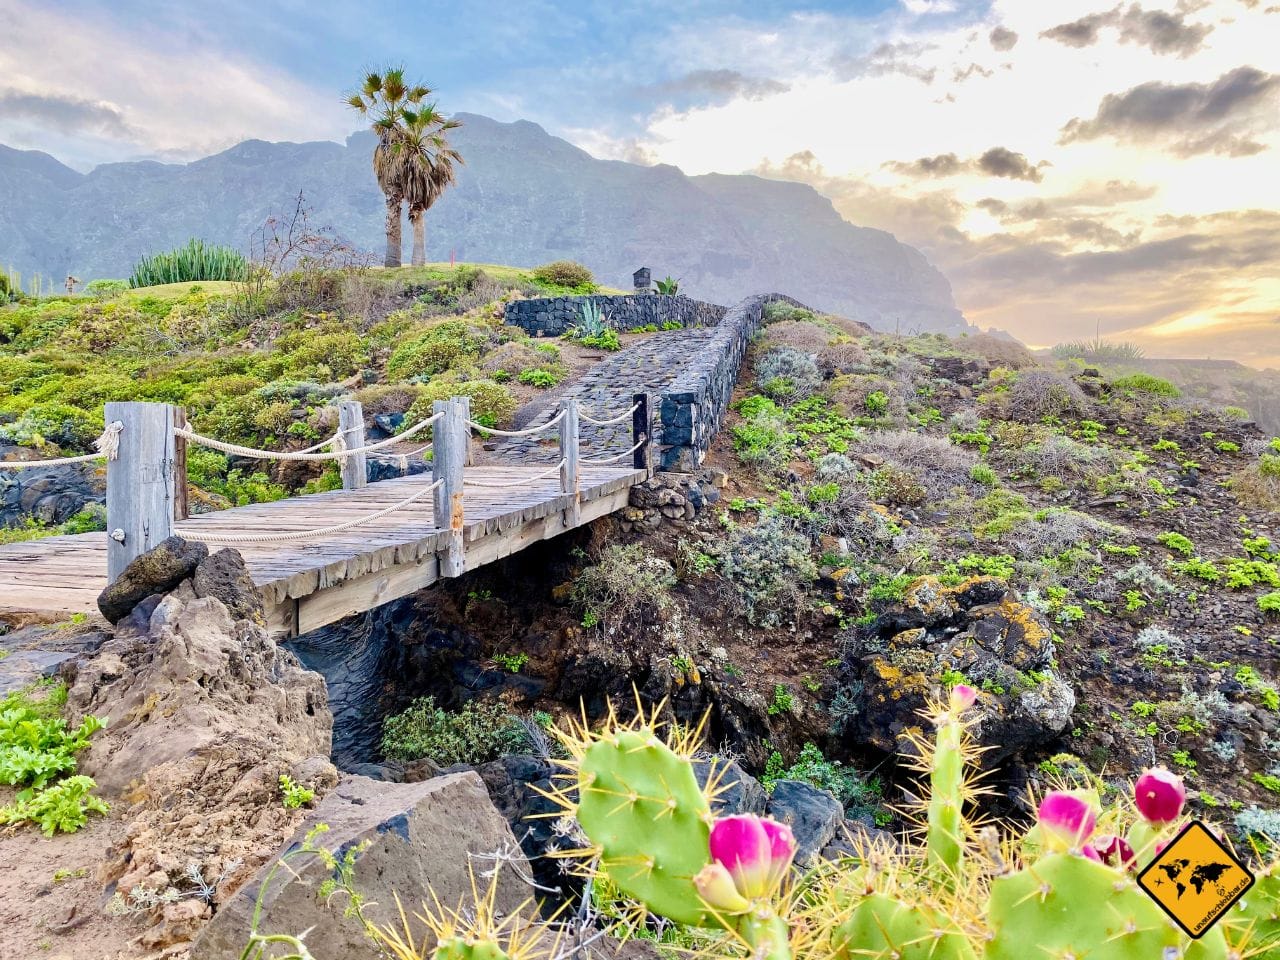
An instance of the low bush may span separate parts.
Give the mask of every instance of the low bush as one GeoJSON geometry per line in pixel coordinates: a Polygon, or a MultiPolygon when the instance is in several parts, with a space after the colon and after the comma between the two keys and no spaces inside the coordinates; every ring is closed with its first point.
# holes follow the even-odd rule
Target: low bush
{"type": "Polygon", "coordinates": [[[857,771],[846,767],[838,761],[829,760],[815,744],[807,741],[794,762],[788,769],[782,766],[780,754],[777,762],[770,763],[772,770],[767,769],[762,784],[769,790],[779,780],[791,780],[804,782],[830,793],[846,808],[878,804],[882,796],[879,781],[869,780],[857,771]]]}
{"type": "Polygon", "coordinates": [[[828,346],[835,336],[831,331],[815,323],[806,321],[789,320],[772,324],[765,328],[763,342],[768,347],[788,347],[806,354],[815,354],[828,346]]]}
{"type": "Polygon", "coordinates": [[[1038,362],[1033,354],[1020,342],[1011,338],[984,333],[980,333],[965,337],[956,341],[957,347],[970,352],[996,366],[1004,367],[1015,371],[1037,366],[1038,362]]]}
{"type": "Polygon", "coordinates": [[[783,413],[773,401],[763,397],[754,397],[742,402],[738,406],[744,420],[732,429],[733,442],[735,451],[742,462],[765,475],[783,468],[790,462],[798,437],[790,428],[783,413]]]}
{"type": "Polygon", "coordinates": [[[489,339],[488,333],[475,328],[463,320],[450,320],[439,323],[420,336],[400,343],[391,354],[387,364],[387,377],[394,382],[417,377],[429,377],[450,370],[472,364],[478,359],[489,339]]]}
{"type": "Polygon", "coordinates": [[[405,415],[403,427],[407,428],[431,416],[435,400],[446,400],[454,396],[465,396],[471,398],[471,419],[487,426],[499,427],[507,423],[515,413],[517,405],[514,395],[505,386],[492,380],[483,378],[465,379],[450,375],[443,375],[435,378],[421,388],[419,395],[405,415]]]}
{"type": "Polygon", "coordinates": [[[618,624],[635,616],[658,617],[671,607],[670,589],[676,584],[676,575],[671,565],[638,544],[612,544],[602,550],[594,563],[584,568],[575,579],[571,596],[585,622],[618,624]]]}
{"type": "Polygon", "coordinates": [[[533,279],[540,284],[574,289],[585,288],[580,291],[588,294],[596,289],[594,276],[590,269],[581,264],[567,260],[558,260],[536,267],[532,272],[533,279]]]}
{"type": "Polygon", "coordinates": [[[868,365],[867,353],[857,341],[847,340],[828,345],[818,351],[816,361],[820,371],[825,377],[830,377],[863,371],[868,365]]]}
{"type": "Polygon", "coordinates": [[[1234,473],[1229,480],[1229,487],[1240,503],[1250,508],[1280,512],[1280,453],[1263,453],[1258,461],[1234,473]]]}
{"type": "Polygon", "coordinates": [[[1006,413],[1012,418],[1026,422],[1033,422],[1048,417],[1084,417],[1090,412],[1091,404],[1078,385],[1068,378],[1044,369],[1030,369],[1020,372],[1004,396],[1006,413]]]}
{"type": "Polygon", "coordinates": [[[981,485],[971,478],[971,473],[978,460],[977,456],[967,449],[954,445],[944,438],[905,430],[888,430],[869,433],[858,448],[859,453],[876,455],[884,459],[886,466],[898,469],[915,478],[929,499],[942,500],[953,494],[957,489],[970,491],[979,489],[981,485]]]}
{"type": "Polygon", "coordinates": [[[743,613],[752,624],[775,627],[796,616],[804,600],[806,586],[817,576],[817,567],[810,554],[809,540],[792,529],[782,517],[765,516],[755,525],[734,527],[726,540],[721,561],[721,573],[733,587],[743,613]]]}
{"type": "Polygon", "coordinates": [[[1130,393],[1138,393],[1169,398],[1177,398],[1181,396],[1181,390],[1168,380],[1145,373],[1134,373],[1113,380],[1110,385],[1112,390],[1130,393]]]}
{"type": "Polygon", "coordinates": [[[530,743],[524,725],[502,703],[470,701],[459,712],[451,713],[436,705],[433,697],[418,698],[403,712],[387,717],[383,726],[382,751],[387,758],[403,762],[426,758],[443,767],[458,763],[479,764],[526,749],[530,743]]]}
{"type": "Polygon", "coordinates": [[[821,384],[822,377],[813,358],[807,354],[790,347],[774,347],[760,356],[754,364],[756,386],[766,395],[781,402],[794,402],[811,396],[821,384]]]}

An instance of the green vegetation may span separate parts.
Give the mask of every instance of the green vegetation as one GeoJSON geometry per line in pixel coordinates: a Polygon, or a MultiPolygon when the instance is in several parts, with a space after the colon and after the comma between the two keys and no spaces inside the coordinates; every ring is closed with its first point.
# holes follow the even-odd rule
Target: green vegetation
{"type": "Polygon", "coordinates": [[[470,700],[459,712],[451,713],[437,706],[433,697],[418,698],[403,712],[387,717],[383,727],[382,751],[387,757],[404,763],[426,757],[442,767],[458,763],[478,764],[524,749],[528,744],[528,734],[518,718],[512,715],[503,704],[470,700]]]}
{"type": "Polygon", "coordinates": [[[599,290],[592,272],[586,267],[573,261],[561,260],[539,266],[532,271],[533,280],[540,285],[559,292],[566,289],[578,294],[590,294],[599,290]]]}
{"type": "Polygon", "coordinates": [[[286,773],[279,776],[279,786],[281,793],[283,806],[287,809],[297,809],[311,804],[314,800],[314,791],[295,782],[286,773]]]}
{"type": "Polygon", "coordinates": [[[1186,557],[1194,556],[1194,546],[1190,539],[1184,535],[1176,532],[1166,532],[1157,535],[1157,541],[1171,550],[1181,554],[1186,557]]]}
{"type": "MultiPolygon", "coordinates": [[[[246,279],[248,272],[248,262],[243,254],[229,247],[205,244],[202,240],[193,239],[181,248],[144,257],[136,263],[128,280],[128,287],[139,288],[167,284],[206,281],[237,281],[246,279]]],[[[103,291],[101,286],[94,293],[103,291]]]]}
{"type": "Polygon", "coordinates": [[[1176,398],[1181,396],[1181,390],[1167,380],[1144,373],[1135,373],[1112,380],[1111,386],[1113,390],[1170,398],[1176,398]]]}
{"type": "Polygon", "coordinates": [[[19,787],[13,803],[0,809],[0,823],[35,822],[48,837],[57,831],[73,832],[86,824],[88,813],[107,813],[106,803],[89,793],[96,786],[91,778],[71,774],[76,768],[76,754],[88,746],[91,736],[104,727],[105,721],[97,717],[85,717],[77,728],[71,729],[61,714],[66,702],[66,688],[63,684],[46,681],[10,694],[0,701],[0,782],[19,787]]]}

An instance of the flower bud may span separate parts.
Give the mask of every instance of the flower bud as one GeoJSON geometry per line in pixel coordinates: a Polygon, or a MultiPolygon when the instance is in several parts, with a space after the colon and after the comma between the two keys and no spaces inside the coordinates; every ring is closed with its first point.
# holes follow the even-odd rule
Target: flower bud
{"type": "Polygon", "coordinates": [[[733,878],[723,864],[714,860],[693,877],[693,883],[703,901],[714,910],[720,913],[735,914],[746,912],[750,907],[749,902],[738,892],[733,878]]]}
{"type": "Polygon", "coordinates": [[[1154,826],[1164,826],[1174,822],[1181,816],[1186,797],[1182,778],[1162,766],[1145,772],[1137,781],[1134,792],[1136,806],[1143,818],[1154,826]]]}
{"type": "Polygon", "coordinates": [[[1038,818],[1039,827],[1047,845],[1061,849],[1079,849],[1093,832],[1096,822],[1096,814],[1088,801],[1068,791],[1050,791],[1044,797],[1039,807],[1038,818]]]}
{"type": "Polygon", "coordinates": [[[768,881],[770,889],[774,889],[782,880],[791,866],[797,847],[791,828],[786,824],[767,818],[761,818],[761,825],[770,840],[770,850],[771,858],[768,881]]]}
{"type": "Polygon", "coordinates": [[[959,713],[971,708],[977,700],[978,690],[966,684],[957,684],[950,691],[949,705],[952,712],[959,713]]]}

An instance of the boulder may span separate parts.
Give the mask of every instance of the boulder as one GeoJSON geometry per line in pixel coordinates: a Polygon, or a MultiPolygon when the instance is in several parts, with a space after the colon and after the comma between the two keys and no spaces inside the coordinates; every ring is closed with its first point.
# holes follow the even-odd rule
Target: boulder
{"type": "MultiPolygon", "coordinates": [[[[512,860],[498,871],[494,901],[498,917],[510,914],[534,892],[519,876],[528,874],[528,865],[507,823],[494,807],[478,774],[470,772],[447,775],[412,784],[395,784],[358,777],[346,777],[314,811],[280,854],[298,849],[308,829],[320,823],[329,825],[320,842],[340,857],[353,850],[352,885],[366,899],[365,917],[376,924],[398,927],[397,897],[410,917],[421,902],[437,897],[440,903],[451,906],[472,901],[472,870],[482,892],[488,884],[479,874],[493,867],[495,853],[512,860]]],[[[298,934],[309,931],[306,940],[318,955],[373,960],[382,956],[355,919],[344,919],[341,901],[327,906],[316,890],[331,874],[315,856],[304,853],[287,861],[292,870],[279,870],[269,877],[274,860],[218,910],[192,947],[191,960],[221,960],[241,954],[257,901],[262,903],[258,932],[298,934]]],[[[414,938],[428,949],[435,941],[420,920],[413,918],[414,938]]]]}
{"type": "Polygon", "coordinates": [[[102,615],[113,624],[125,617],[141,601],[152,595],[167,593],[194,572],[198,564],[208,556],[208,547],[201,543],[189,542],[175,535],[163,541],[151,550],[137,557],[126,567],[117,580],[102,591],[97,602],[102,615]]]}
{"type": "Polygon", "coordinates": [[[834,839],[845,818],[842,805],[831,793],[801,781],[779,780],[774,782],[766,813],[771,817],[790,826],[797,842],[796,862],[803,866],[811,863],[820,852],[834,839]]]}
{"type": "Polygon", "coordinates": [[[862,688],[861,709],[848,729],[854,740],[888,752],[911,750],[909,732],[920,727],[927,704],[945,693],[943,676],[958,676],[981,690],[973,734],[987,750],[982,762],[992,765],[1029,747],[1045,743],[1068,727],[1075,704],[1074,692],[1052,669],[1055,651],[1052,627],[1041,613],[1015,598],[1004,581],[990,577],[976,577],[954,586],[943,586],[935,577],[921,577],[908,586],[902,602],[883,613],[853,647],[847,664],[854,679],[862,688]]]}
{"type": "MultiPolygon", "coordinates": [[[[744,770],[736,760],[717,759],[714,764],[719,792],[711,801],[712,814],[718,817],[742,814],[764,814],[769,797],[759,782],[744,770]]],[[[705,788],[713,768],[712,761],[694,760],[694,771],[700,786],[705,788]]]]}
{"type": "Polygon", "coordinates": [[[198,563],[192,578],[192,586],[197,597],[215,597],[225,605],[233,618],[254,620],[260,622],[264,621],[264,609],[262,601],[241,555],[235,550],[224,548],[198,563]]]}

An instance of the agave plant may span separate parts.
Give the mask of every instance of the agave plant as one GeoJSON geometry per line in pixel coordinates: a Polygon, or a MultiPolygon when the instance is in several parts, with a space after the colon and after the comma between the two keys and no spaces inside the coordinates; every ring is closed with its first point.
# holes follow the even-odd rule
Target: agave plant
{"type": "Polygon", "coordinates": [[[655,283],[658,293],[664,295],[673,295],[677,294],[680,281],[668,275],[665,279],[657,280],[655,283]]]}

